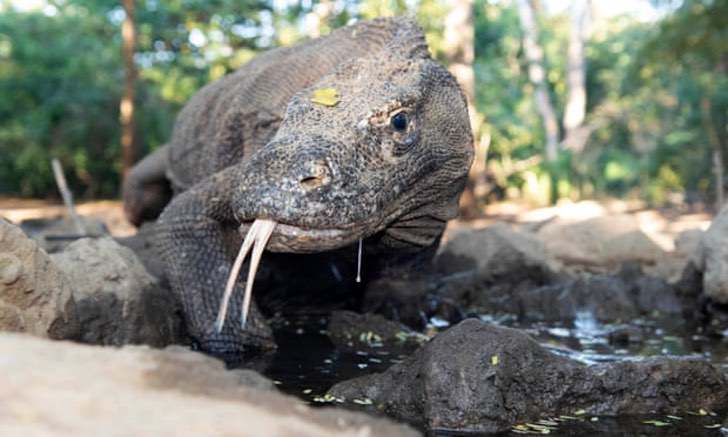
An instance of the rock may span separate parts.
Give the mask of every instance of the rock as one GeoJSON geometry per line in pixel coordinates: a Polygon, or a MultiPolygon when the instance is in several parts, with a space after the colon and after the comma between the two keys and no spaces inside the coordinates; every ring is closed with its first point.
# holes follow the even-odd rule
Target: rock
{"type": "Polygon", "coordinates": [[[642,343],[644,339],[644,335],[641,329],[637,327],[629,325],[621,325],[623,326],[618,326],[608,332],[608,340],[610,345],[617,346],[627,346],[631,343],[642,343]]]}
{"type": "Polygon", "coordinates": [[[640,230],[639,221],[632,215],[613,215],[593,218],[574,223],[569,221],[555,220],[542,227],[536,235],[544,244],[547,252],[565,264],[573,264],[589,267],[599,267],[612,268],[617,267],[624,262],[635,261],[643,263],[654,263],[663,256],[664,252],[661,247],[640,230]]]}
{"type": "Polygon", "coordinates": [[[659,312],[663,314],[682,315],[683,305],[675,288],[662,279],[643,274],[639,265],[626,263],[617,274],[583,275],[575,279],[564,279],[551,284],[540,286],[530,286],[492,287],[481,291],[477,294],[471,293],[467,304],[480,312],[514,314],[525,320],[536,321],[566,321],[573,320],[582,312],[587,312],[593,315],[596,320],[603,322],[627,321],[639,316],[659,312]]]}
{"type": "Polygon", "coordinates": [[[674,242],[675,247],[674,251],[666,252],[662,258],[658,259],[655,265],[647,268],[650,274],[665,279],[671,284],[677,284],[683,278],[683,273],[689,264],[698,265],[701,261],[699,260],[701,252],[700,247],[704,232],[699,229],[689,229],[679,233],[674,242]]]}
{"type": "Polygon", "coordinates": [[[61,270],[56,267],[46,253],[18,227],[0,218],[0,330],[22,332],[55,339],[73,339],[78,337],[80,332],[79,320],[76,311],[76,306],[69,282],[61,270]]]}
{"type": "Polygon", "coordinates": [[[120,245],[109,237],[95,239],[86,238],[73,242],[62,252],[50,256],[71,281],[75,296],[82,329],[82,342],[107,345],[144,344],[159,347],[185,341],[181,308],[172,293],[159,287],[158,283],[145,269],[131,250],[120,245]]]}
{"type": "Polygon", "coordinates": [[[96,218],[84,216],[78,216],[79,222],[83,232],[79,232],[75,222],[68,218],[39,218],[23,220],[20,224],[21,229],[38,242],[41,247],[48,253],[55,253],[60,251],[76,240],[86,237],[95,237],[108,236],[110,233],[104,222],[96,218]]]}
{"type": "Polygon", "coordinates": [[[607,275],[596,275],[591,277],[581,278],[570,282],[541,287],[524,292],[514,297],[518,299],[519,315],[526,320],[553,321],[564,320],[574,320],[580,311],[592,314],[597,321],[604,322],[623,321],[630,320],[639,316],[640,312],[629,293],[629,288],[621,279],[607,275]]]}
{"type": "Polygon", "coordinates": [[[452,274],[469,270],[475,270],[479,279],[490,280],[515,275],[519,276],[532,275],[541,277],[552,274],[552,269],[543,243],[529,234],[516,231],[504,223],[498,223],[483,229],[460,231],[448,241],[438,254],[436,261],[438,270],[445,274],[452,274]]]}
{"type": "Polygon", "coordinates": [[[705,232],[700,229],[689,229],[679,233],[675,240],[675,252],[681,256],[688,258],[694,256],[701,244],[705,232]]]}
{"type": "Polygon", "coordinates": [[[723,374],[707,362],[688,359],[647,359],[643,361],[611,363],[589,366],[549,352],[521,331],[485,324],[475,319],[468,319],[434,338],[402,363],[396,364],[381,374],[374,374],[339,383],[330,390],[331,395],[349,400],[370,399],[377,408],[398,419],[424,424],[428,429],[483,433],[507,431],[513,424],[536,420],[543,416],[573,415],[577,410],[584,410],[585,414],[605,416],[655,414],[673,414],[698,408],[715,411],[728,407],[728,382],[723,374]]]}
{"type": "Polygon", "coordinates": [[[328,335],[337,348],[345,350],[358,350],[376,347],[385,347],[389,349],[395,349],[414,350],[429,338],[412,330],[404,325],[387,319],[380,315],[370,313],[360,314],[350,311],[339,310],[332,312],[327,330],[328,335]]]}
{"type": "Polygon", "coordinates": [[[700,246],[701,250],[699,268],[702,267],[703,273],[703,293],[709,297],[720,303],[728,303],[728,207],[724,207],[715,218],[704,235],[700,246]]]}
{"type": "Polygon", "coordinates": [[[15,334],[0,334],[0,405],[4,406],[0,419],[0,435],[66,435],[70,436],[135,435],[173,436],[178,435],[265,435],[288,436],[417,436],[411,428],[361,414],[339,410],[309,408],[298,400],[271,390],[263,390],[244,385],[239,371],[226,371],[222,362],[198,353],[177,348],[170,350],[155,350],[144,347],[104,348],[60,342],[52,342],[15,334]]]}
{"type": "MultiPolygon", "coordinates": [[[[464,314],[458,303],[464,301],[461,297],[463,289],[454,284],[450,284],[455,298],[448,296],[440,289],[444,286],[441,282],[442,275],[435,274],[422,274],[417,277],[410,277],[394,278],[387,276],[375,279],[367,283],[361,306],[362,311],[366,313],[375,313],[383,315],[390,320],[395,320],[417,330],[424,330],[432,319],[436,319],[455,324],[464,318],[464,314]]],[[[471,276],[471,272],[467,272],[466,276],[471,276]]]]}

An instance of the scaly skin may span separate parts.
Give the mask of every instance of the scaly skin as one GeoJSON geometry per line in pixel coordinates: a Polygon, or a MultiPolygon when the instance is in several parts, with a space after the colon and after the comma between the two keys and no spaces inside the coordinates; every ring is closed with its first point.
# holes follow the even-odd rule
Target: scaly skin
{"type": "MultiPolygon", "coordinates": [[[[248,346],[265,347],[271,345],[269,327],[254,308],[244,331],[239,326],[241,290],[238,283],[224,330],[217,334],[213,325],[232,260],[231,251],[241,238],[255,219],[270,219],[278,223],[266,249],[274,252],[311,253],[341,249],[365,238],[371,252],[395,265],[430,261],[447,221],[456,216],[458,202],[472,158],[472,140],[465,100],[455,80],[444,67],[430,59],[422,30],[408,18],[374,20],[339,29],[328,36],[293,47],[267,52],[232,74],[202,89],[179,114],[169,149],[164,173],[178,194],[159,217],[158,244],[172,287],[183,303],[189,330],[205,350],[217,353],[239,351],[248,346]],[[335,88],[338,104],[329,106],[311,102],[314,90],[335,88]]],[[[159,181],[159,166],[142,162],[149,172],[132,172],[138,179],[126,183],[125,201],[134,221],[144,211],[139,179],[159,181]]]]}

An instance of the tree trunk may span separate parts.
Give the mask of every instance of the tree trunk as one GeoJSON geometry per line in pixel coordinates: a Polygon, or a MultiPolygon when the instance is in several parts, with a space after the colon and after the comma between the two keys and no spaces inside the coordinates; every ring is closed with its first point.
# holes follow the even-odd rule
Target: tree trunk
{"type": "Polygon", "coordinates": [[[523,33],[523,46],[528,65],[529,79],[535,87],[535,98],[537,109],[542,119],[545,133],[545,155],[547,161],[553,161],[557,158],[559,137],[557,118],[550,97],[545,72],[543,50],[539,44],[538,29],[533,8],[528,0],[517,0],[518,10],[523,33]]]}
{"type": "Polygon", "coordinates": [[[567,84],[568,94],[563,117],[563,123],[565,134],[563,143],[564,147],[577,153],[581,152],[585,146],[588,135],[582,132],[585,118],[587,97],[586,88],[586,63],[584,51],[584,47],[588,34],[591,0],[573,0],[570,9],[570,28],[567,65],[567,84]]]}
{"type": "Polygon", "coordinates": [[[720,210],[724,204],[724,188],[723,181],[724,177],[723,166],[723,149],[712,118],[712,106],[709,97],[705,96],[701,100],[701,114],[703,123],[712,151],[713,167],[716,189],[716,212],[720,210]]]}
{"type": "Polygon", "coordinates": [[[134,163],[136,154],[135,145],[135,123],[134,110],[135,88],[137,73],[134,57],[136,45],[135,12],[135,4],[134,0],[122,0],[123,8],[125,12],[125,17],[122,26],[122,53],[125,70],[124,92],[120,104],[121,145],[122,153],[122,171],[124,177],[134,163]]]}

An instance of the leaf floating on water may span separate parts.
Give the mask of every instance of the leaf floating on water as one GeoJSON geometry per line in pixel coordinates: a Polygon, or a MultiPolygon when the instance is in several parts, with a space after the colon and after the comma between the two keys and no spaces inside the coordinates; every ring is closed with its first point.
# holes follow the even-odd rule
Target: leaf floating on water
{"type": "Polygon", "coordinates": [[[339,100],[339,96],[337,90],[333,88],[323,88],[314,90],[311,97],[311,101],[316,104],[332,107],[338,104],[339,100]]]}
{"type": "Polygon", "coordinates": [[[368,398],[365,398],[361,399],[353,399],[352,402],[356,404],[363,405],[372,405],[373,403],[374,402],[370,399],[368,398]]]}
{"type": "Polygon", "coordinates": [[[310,394],[312,391],[312,389],[305,389],[304,391],[303,389],[303,394],[310,394]]]}
{"type": "Polygon", "coordinates": [[[659,420],[647,420],[642,422],[645,424],[652,425],[658,427],[662,427],[671,426],[672,424],[668,422],[664,422],[659,420]]]}
{"type": "Polygon", "coordinates": [[[527,427],[540,433],[541,434],[550,434],[551,430],[556,430],[547,426],[530,423],[526,423],[527,427]]]}
{"type": "Polygon", "coordinates": [[[591,417],[590,420],[591,422],[595,422],[599,421],[599,418],[595,416],[596,417],[591,417]]]}
{"type": "Polygon", "coordinates": [[[520,434],[537,435],[542,433],[539,431],[535,431],[531,429],[526,425],[522,424],[517,424],[517,425],[512,426],[511,431],[516,434],[520,434]]]}
{"type": "Polygon", "coordinates": [[[579,409],[573,413],[575,417],[576,416],[582,416],[586,414],[586,410],[582,409],[579,409]]]}
{"type": "Polygon", "coordinates": [[[666,415],[667,418],[674,420],[683,420],[683,418],[678,416],[670,415],[666,415]]]}
{"type": "Polygon", "coordinates": [[[721,427],[723,425],[719,423],[716,424],[706,425],[705,424],[704,428],[709,429],[716,429],[721,427]]]}
{"type": "Polygon", "coordinates": [[[313,398],[314,403],[315,402],[326,403],[338,402],[340,403],[344,401],[342,398],[338,398],[328,393],[327,393],[322,396],[317,396],[313,398]]]}
{"type": "Polygon", "coordinates": [[[492,356],[491,357],[491,365],[496,366],[499,364],[499,357],[498,355],[494,355],[492,356]]]}
{"type": "Polygon", "coordinates": [[[704,416],[708,415],[708,413],[705,409],[701,408],[696,412],[692,411],[688,411],[687,414],[695,416],[704,416]]]}

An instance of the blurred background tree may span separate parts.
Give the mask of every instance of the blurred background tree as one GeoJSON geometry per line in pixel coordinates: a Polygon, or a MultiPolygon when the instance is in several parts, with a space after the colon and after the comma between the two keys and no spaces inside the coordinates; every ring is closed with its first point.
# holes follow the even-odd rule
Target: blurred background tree
{"type": "Polygon", "coordinates": [[[691,203],[712,205],[721,202],[728,137],[728,2],[711,0],[93,0],[0,0],[0,175],[0,194],[43,197],[55,195],[49,159],[61,158],[74,191],[85,198],[116,197],[125,160],[137,159],[167,141],[177,112],[194,91],[245,63],[261,50],[325,34],[356,19],[412,13],[426,30],[433,56],[447,65],[463,84],[472,106],[477,156],[466,200],[472,213],[492,200],[516,198],[543,205],[564,197],[574,199],[613,196],[640,198],[656,205],[691,203]],[[134,23],[133,57],[124,56],[123,22],[134,23]],[[122,100],[133,103],[133,118],[124,113],[122,100]],[[134,16],[124,12],[134,5],[134,16]]]}

